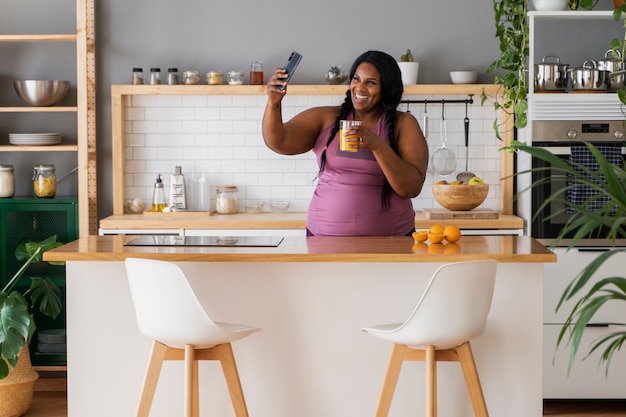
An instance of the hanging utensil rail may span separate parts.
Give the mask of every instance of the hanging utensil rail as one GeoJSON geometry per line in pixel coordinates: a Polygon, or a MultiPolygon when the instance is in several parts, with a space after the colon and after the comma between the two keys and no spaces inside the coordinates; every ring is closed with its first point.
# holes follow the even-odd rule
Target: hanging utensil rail
{"type": "Polygon", "coordinates": [[[444,105],[447,104],[473,104],[474,102],[473,98],[474,94],[468,94],[469,99],[461,100],[449,100],[445,99],[437,100],[430,100],[426,99],[422,100],[411,100],[409,99],[400,101],[408,106],[410,104],[423,104],[427,105],[430,103],[435,104],[440,103],[444,105]]]}

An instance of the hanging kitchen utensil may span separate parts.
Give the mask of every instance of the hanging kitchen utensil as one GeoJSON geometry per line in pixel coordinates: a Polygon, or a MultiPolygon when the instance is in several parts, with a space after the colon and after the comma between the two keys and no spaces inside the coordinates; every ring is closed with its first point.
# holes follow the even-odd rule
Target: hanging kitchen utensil
{"type": "Polygon", "coordinates": [[[466,112],[464,120],[465,145],[466,154],[465,157],[465,171],[457,173],[456,180],[461,182],[466,183],[472,178],[476,176],[474,173],[468,171],[468,160],[469,138],[469,128],[468,107],[468,103],[466,100],[466,112]]]}
{"type": "Polygon", "coordinates": [[[440,123],[440,133],[442,146],[433,153],[431,162],[433,170],[435,173],[441,176],[446,176],[454,172],[456,165],[456,157],[454,151],[446,146],[447,140],[447,129],[444,110],[444,103],[442,100],[442,117],[440,123]]]}
{"type": "Polygon", "coordinates": [[[422,127],[424,138],[427,139],[428,133],[428,123],[427,104],[427,100],[425,100],[424,103],[424,110],[422,127]]]}

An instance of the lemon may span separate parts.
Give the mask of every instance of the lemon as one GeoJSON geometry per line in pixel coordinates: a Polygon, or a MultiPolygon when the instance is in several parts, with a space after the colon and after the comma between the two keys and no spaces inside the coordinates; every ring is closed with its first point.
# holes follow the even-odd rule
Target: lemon
{"type": "Polygon", "coordinates": [[[479,177],[475,176],[476,177],[472,177],[469,181],[469,184],[472,185],[483,185],[484,183],[483,179],[479,177]]]}

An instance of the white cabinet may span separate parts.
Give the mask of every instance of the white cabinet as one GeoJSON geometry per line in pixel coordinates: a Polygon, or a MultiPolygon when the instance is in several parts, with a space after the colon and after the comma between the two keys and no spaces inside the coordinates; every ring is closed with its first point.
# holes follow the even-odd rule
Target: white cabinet
{"type": "MultiPolygon", "coordinates": [[[[97,229],[96,180],[95,76],[94,0],[75,0],[75,26],[62,34],[31,33],[27,34],[0,34],[0,43],[11,47],[26,49],[26,44],[36,44],[50,53],[63,44],[72,45],[76,51],[76,84],[70,88],[70,93],[76,91],[76,96],[71,106],[29,107],[22,105],[0,105],[0,113],[23,115],[34,118],[39,114],[58,115],[72,113],[76,115],[75,130],[70,143],[54,146],[22,146],[18,147],[8,144],[8,132],[4,131],[0,132],[3,139],[0,142],[0,163],[27,163],[20,157],[17,162],[11,160],[13,153],[33,152],[38,153],[58,152],[75,154],[78,178],[79,232],[81,236],[95,234],[97,229]]],[[[9,85],[5,90],[10,91],[13,87],[9,85]]]]}
{"type": "MultiPolygon", "coordinates": [[[[599,352],[584,359],[594,341],[605,334],[626,329],[626,303],[622,302],[607,303],[597,314],[590,326],[586,329],[584,337],[580,345],[580,351],[569,375],[567,371],[570,350],[569,346],[563,345],[556,351],[556,341],[563,324],[576,300],[566,303],[556,312],[556,307],[563,292],[567,286],[589,262],[599,255],[590,248],[573,249],[568,251],[563,247],[554,250],[558,257],[557,263],[544,265],[544,348],[543,371],[543,398],[626,398],[626,352],[622,351],[616,353],[612,359],[608,376],[605,373],[605,365],[599,365],[599,352]],[[622,323],[621,326],[614,323],[622,323]]],[[[615,255],[606,262],[586,288],[588,288],[600,279],[611,276],[624,276],[624,265],[626,265],[626,253],[615,255]]]]}

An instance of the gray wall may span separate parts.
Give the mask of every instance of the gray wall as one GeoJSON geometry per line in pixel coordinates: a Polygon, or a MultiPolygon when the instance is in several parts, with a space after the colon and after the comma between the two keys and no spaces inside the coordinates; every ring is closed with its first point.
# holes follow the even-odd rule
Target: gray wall
{"type": "MultiPolygon", "coordinates": [[[[151,66],[160,66],[163,72],[174,66],[181,70],[193,69],[201,71],[241,69],[247,73],[251,60],[265,61],[266,73],[283,64],[290,51],[296,49],[305,56],[293,79],[293,84],[322,84],[324,72],[332,65],[342,65],[347,71],[356,56],[367,49],[381,49],[397,57],[409,47],[420,64],[418,83],[449,83],[449,70],[478,70],[481,74],[479,82],[486,83],[493,81],[485,70],[499,55],[491,0],[459,0],[437,1],[415,0],[325,0],[288,2],[275,0],[242,0],[238,2],[194,0],[163,1],[145,0],[95,0],[96,25],[98,165],[98,202],[100,219],[112,213],[110,85],[129,83],[132,66],[141,66],[147,74],[151,66]]],[[[546,52],[558,52],[563,61],[579,67],[583,60],[601,58],[615,32],[620,37],[618,24],[608,28],[606,22],[585,22],[584,27],[564,28],[559,25],[541,27],[538,37],[544,47],[538,49],[539,59],[546,52]]],[[[42,0],[21,0],[0,3],[0,30],[5,33],[36,31],[40,33],[62,31],[73,11],[73,0],[54,1],[54,10],[42,10],[42,0]],[[34,28],[14,27],[18,17],[30,19],[34,28]]],[[[48,59],[45,65],[34,65],[27,61],[17,71],[4,69],[20,55],[17,48],[3,46],[0,50],[0,95],[15,95],[4,88],[11,77],[20,78],[25,71],[32,77],[55,78],[49,74],[51,62],[62,62],[63,58],[48,59]]],[[[611,0],[600,0],[597,9],[612,9],[611,0]]],[[[2,126],[0,134],[7,134],[9,129],[2,126]]]]}

